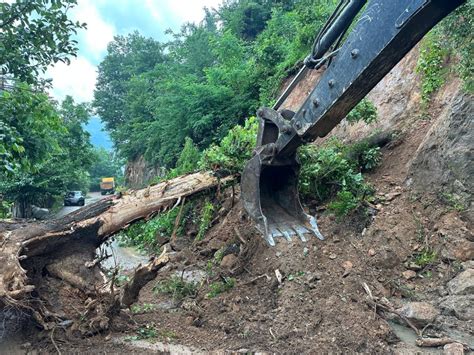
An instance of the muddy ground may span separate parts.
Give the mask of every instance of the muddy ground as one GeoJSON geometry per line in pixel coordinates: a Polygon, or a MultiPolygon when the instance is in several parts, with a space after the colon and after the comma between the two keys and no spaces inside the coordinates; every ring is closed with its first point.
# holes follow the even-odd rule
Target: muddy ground
{"type": "MultiPolygon", "coordinates": [[[[282,353],[443,353],[443,346],[423,349],[415,346],[416,332],[399,316],[375,306],[373,301],[392,307],[399,315],[404,306],[422,306],[422,310],[408,315],[415,328],[426,337],[449,337],[451,342],[461,343],[465,353],[474,347],[473,310],[474,301],[472,204],[459,205],[458,195],[472,201],[472,138],[472,97],[459,96],[459,80],[450,80],[436,96],[427,110],[420,108],[418,80],[413,70],[418,57],[415,48],[369,95],[377,106],[380,116],[375,129],[393,132],[395,138],[384,148],[381,166],[365,177],[375,186],[376,198],[365,213],[339,220],[325,211],[325,206],[311,206],[311,212],[316,214],[325,242],[311,237],[306,244],[295,238],[291,244],[281,239],[274,248],[266,246],[237,202],[232,209],[231,189],[215,200],[222,206],[219,217],[202,242],[195,243],[196,226],[188,226],[187,235],[177,240],[169,264],[142,291],[136,305],[119,313],[113,320],[109,330],[92,336],[78,336],[60,327],[53,333],[40,331],[30,324],[9,350],[21,353],[54,352],[173,352],[177,353],[226,351],[282,353]],[[173,277],[196,282],[197,293],[182,299],[154,291],[155,286],[173,277]],[[234,279],[233,286],[211,298],[213,285],[234,279]],[[178,344],[184,347],[170,349],[167,344],[178,344]]],[[[375,130],[372,126],[350,126],[343,123],[332,134],[357,140],[375,130]]],[[[304,98],[306,90],[315,84],[307,81],[294,95],[304,98]]],[[[296,106],[298,97],[289,99],[296,106]]],[[[68,296],[60,295],[65,302],[68,296]]]]}
{"type": "MultiPolygon", "coordinates": [[[[430,122],[419,120],[414,122],[413,130],[399,137],[383,150],[383,164],[367,177],[375,187],[377,198],[365,216],[357,215],[340,221],[329,214],[320,206],[317,211],[320,228],[327,240],[310,239],[306,244],[295,238],[291,244],[281,239],[275,248],[268,247],[254,229],[238,203],[213,227],[202,242],[194,243],[191,235],[178,240],[170,265],[142,290],[137,308],[123,311],[113,322],[110,331],[90,337],[72,337],[58,329],[53,345],[50,333],[41,333],[25,341],[24,352],[55,351],[57,347],[61,352],[90,351],[110,352],[141,351],[167,350],[153,345],[157,343],[181,344],[190,348],[177,348],[174,352],[221,351],[296,353],[308,352],[329,353],[412,353],[414,345],[401,342],[389,322],[399,322],[408,333],[413,331],[397,317],[374,307],[367,300],[366,284],[376,298],[385,297],[396,308],[413,301],[426,301],[441,313],[424,331],[425,336],[448,336],[469,346],[474,346],[472,320],[458,319],[450,308],[439,306],[448,294],[447,283],[470,265],[464,263],[473,257],[469,250],[452,241],[473,240],[472,227],[463,213],[444,203],[435,195],[415,193],[409,186],[408,169],[412,151],[416,149],[430,127],[430,122]],[[197,294],[180,300],[153,291],[156,284],[175,275],[197,283],[197,294]],[[230,277],[235,279],[235,286],[213,298],[209,298],[210,284],[230,277]],[[427,247],[436,254],[435,258],[422,268],[413,267],[413,262],[427,247]],[[216,262],[215,254],[220,251],[227,255],[221,262],[216,262]],[[151,337],[144,340],[147,329],[153,329],[151,337]],[[278,281],[276,270],[282,275],[282,281],[278,281]]],[[[221,201],[224,206],[230,203],[228,198],[221,201]]]]}

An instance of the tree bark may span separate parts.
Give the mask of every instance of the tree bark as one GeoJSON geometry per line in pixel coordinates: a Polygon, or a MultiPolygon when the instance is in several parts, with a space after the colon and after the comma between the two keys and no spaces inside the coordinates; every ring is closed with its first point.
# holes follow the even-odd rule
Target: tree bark
{"type": "MultiPolygon", "coordinates": [[[[43,222],[28,223],[24,222],[18,229],[12,229],[13,223],[0,224],[0,305],[8,305],[32,309],[38,314],[38,308],[49,306],[44,302],[35,303],[35,299],[41,298],[47,287],[43,287],[43,279],[46,275],[64,283],[87,294],[94,292],[104,284],[104,279],[97,264],[91,263],[95,256],[95,249],[111,236],[135,221],[149,217],[155,214],[178,206],[183,198],[215,188],[221,184],[232,182],[236,178],[231,176],[220,180],[209,173],[195,173],[175,178],[147,188],[105,198],[78,210],[60,219],[43,222]]],[[[133,284],[133,291],[127,299],[127,304],[137,297],[131,297],[137,293],[136,289],[144,283],[145,277],[133,284]]],[[[162,263],[155,260],[148,267],[154,276],[162,263]]],[[[52,314],[45,309],[42,309],[41,314],[52,314]]]]}

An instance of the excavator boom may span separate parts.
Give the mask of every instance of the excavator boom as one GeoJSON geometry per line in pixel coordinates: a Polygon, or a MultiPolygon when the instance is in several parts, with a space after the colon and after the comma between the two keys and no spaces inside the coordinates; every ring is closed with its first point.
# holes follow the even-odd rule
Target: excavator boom
{"type": "MultiPolygon", "coordinates": [[[[277,107],[260,109],[257,114],[260,123],[255,156],[247,163],[242,176],[242,198],[244,206],[259,230],[270,245],[275,245],[274,237],[283,237],[289,240],[296,234],[305,241],[305,234],[311,233],[322,239],[315,218],[305,213],[298,198],[297,186],[299,165],[296,156],[296,150],[301,145],[327,135],[369,92],[421,39],[430,29],[466,0],[349,0],[342,2],[316,39],[312,54],[305,61],[305,67],[301,72],[328,65],[318,83],[299,110],[294,114],[287,111],[276,112],[277,107]],[[347,38],[343,36],[358,16],[347,38]]],[[[277,102],[278,107],[287,95],[285,92],[277,102]]],[[[290,89],[295,86],[296,80],[290,85],[290,89]]]]}

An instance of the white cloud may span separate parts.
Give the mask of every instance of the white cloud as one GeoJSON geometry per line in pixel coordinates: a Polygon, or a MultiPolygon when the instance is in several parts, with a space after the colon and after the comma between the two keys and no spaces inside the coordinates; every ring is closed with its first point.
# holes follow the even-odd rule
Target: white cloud
{"type": "Polygon", "coordinates": [[[153,17],[153,18],[159,22],[163,21],[163,17],[160,11],[159,5],[153,0],[145,0],[145,3],[146,7],[150,12],[150,13],[153,17]]]}
{"type": "Polygon", "coordinates": [[[169,1],[169,0],[162,1],[158,0],[147,0],[147,3],[151,3],[151,4],[155,9],[155,11],[159,12],[159,8],[163,6],[165,2],[165,6],[169,8],[171,12],[177,16],[181,22],[192,22],[199,23],[204,17],[205,13],[203,9],[204,7],[213,8],[217,8],[220,3],[222,3],[222,0],[182,0],[178,1],[174,0],[169,1]]]}
{"type": "Polygon", "coordinates": [[[87,52],[93,55],[97,59],[101,59],[102,55],[106,51],[107,45],[112,40],[116,30],[114,26],[104,21],[97,9],[96,4],[93,0],[80,0],[75,8],[71,12],[72,18],[77,21],[87,23],[87,30],[81,30],[79,34],[79,40],[84,43],[80,44],[86,48],[87,52]]]}
{"type": "Polygon", "coordinates": [[[93,93],[97,77],[96,67],[83,57],[81,56],[71,60],[70,66],[64,63],[58,63],[53,67],[49,68],[45,77],[53,79],[53,88],[52,95],[58,100],[62,100],[66,95],[70,95],[74,98],[76,102],[90,102],[93,98],[93,93]]]}
{"type": "Polygon", "coordinates": [[[79,0],[77,6],[71,10],[71,18],[76,21],[87,23],[87,30],[79,30],[78,37],[80,49],[79,56],[72,59],[69,66],[63,63],[58,63],[53,67],[49,68],[45,76],[53,79],[53,87],[52,94],[56,99],[61,100],[67,95],[71,95],[77,102],[87,102],[92,100],[97,76],[97,68],[91,63],[96,63],[103,59],[109,42],[113,40],[114,34],[121,33],[126,29],[119,23],[108,23],[101,15],[98,5],[117,6],[125,4],[136,4],[140,1],[158,23],[168,22],[171,18],[166,18],[171,12],[174,22],[178,23],[191,22],[200,22],[204,16],[203,7],[216,8],[223,0],[102,0],[79,0]]]}

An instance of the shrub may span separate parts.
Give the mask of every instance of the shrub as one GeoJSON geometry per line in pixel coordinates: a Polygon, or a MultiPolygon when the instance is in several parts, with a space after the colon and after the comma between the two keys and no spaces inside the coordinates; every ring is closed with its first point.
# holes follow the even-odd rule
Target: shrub
{"type": "Polygon", "coordinates": [[[178,175],[181,175],[195,171],[198,169],[198,165],[201,155],[198,149],[195,145],[192,139],[186,136],[184,146],[177,161],[175,170],[178,175]]]}
{"type": "Polygon", "coordinates": [[[158,282],[154,287],[153,291],[157,293],[167,294],[171,296],[175,300],[180,301],[185,298],[190,296],[193,297],[197,294],[197,287],[196,283],[192,282],[188,282],[177,276],[173,276],[167,280],[158,282]]]}
{"type": "Polygon", "coordinates": [[[456,69],[460,76],[463,80],[465,89],[470,92],[474,92],[474,56],[471,54],[474,53],[474,42],[472,39],[472,33],[474,33],[474,4],[472,1],[468,1],[445,19],[441,22],[440,26],[443,37],[443,44],[453,53],[459,58],[459,62],[456,66],[456,69]]]}
{"type": "MultiPolygon", "coordinates": [[[[335,140],[333,140],[322,146],[307,145],[300,148],[299,155],[301,166],[299,181],[299,190],[303,198],[308,199],[315,199],[319,203],[323,203],[331,201],[328,208],[338,216],[346,215],[363,205],[364,200],[369,196],[373,194],[373,190],[369,184],[365,183],[362,175],[360,169],[359,155],[364,156],[367,160],[369,155],[376,155],[375,151],[370,152],[370,147],[361,145],[357,147],[359,154],[349,154],[350,148],[335,140]],[[351,161],[350,156],[355,157],[351,161]]],[[[363,161],[364,164],[371,165],[375,164],[374,159],[379,160],[380,157],[375,158],[371,157],[369,161],[363,161]]]]}
{"type": "Polygon", "coordinates": [[[207,199],[202,209],[199,225],[198,232],[196,239],[198,241],[203,239],[205,235],[205,234],[209,228],[211,223],[214,211],[214,205],[209,201],[207,199]]]}
{"type": "Polygon", "coordinates": [[[350,112],[346,117],[346,120],[351,124],[362,121],[367,124],[371,124],[377,120],[377,110],[373,103],[365,98],[359,102],[350,112]]]}
{"type": "Polygon", "coordinates": [[[364,170],[368,171],[373,169],[379,165],[380,165],[381,159],[380,147],[372,147],[365,151],[362,155],[362,159],[361,163],[364,170]]]}
{"type": "MultiPolygon", "coordinates": [[[[121,245],[131,246],[135,246],[140,249],[155,252],[159,252],[159,246],[157,243],[157,237],[166,238],[170,238],[174,230],[177,216],[179,212],[179,208],[174,208],[172,210],[162,213],[148,221],[140,221],[133,224],[126,229],[120,232],[117,236],[121,245]]],[[[180,223],[177,230],[177,235],[182,235],[186,221],[186,217],[189,213],[190,209],[190,204],[186,204],[180,223]]]]}
{"type": "Polygon", "coordinates": [[[10,218],[11,216],[11,211],[12,203],[9,202],[2,199],[1,195],[0,198],[0,219],[10,218]]]}
{"type": "Polygon", "coordinates": [[[182,150],[177,160],[175,168],[169,170],[163,175],[154,177],[148,184],[153,185],[161,182],[167,180],[199,170],[199,162],[201,158],[201,154],[191,138],[187,137],[186,136],[184,145],[182,150]]]}
{"type": "Polygon", "coordinates": [[[258,127],[258,122],[256,117],[247,119],[243,127],[238,125],[231,129],[218,145],[213,145],[204,151],[200,163],[200,168],[207,169],[225,171],[229,174],[241,173],[246,163],[252,156],[252,152],[256,145],[256,139],[258,127]]]}
{"type": "Polygon", "coordinates": [[[421,75],[421,97],[422,103],[428,103],[432,94],[442,86],[445,80],[445,75],[446,71],[443,64],[448,53],[447,49],[442,45],[438,31],[434,30],[427,34],[421,43],[420,54],[415,71],[421,75]]]}
{"type": "Polygon", "coordinates": [[[374,145],[370,142],[370,138],[368,138],[347,146],[342,149],[345,151],[346,158],[350,161],[353,166],[355,170],[363,172],[369,171],[375,168],[380,165],[381,161],[381,155],[380,148],[374,145]]]}
{"type": "Polygon", "coordinates": [[[222,281],[214,282],[209,285],[210,291],[205,295],[209,298],[214,298],[216,297],[220,294],[225,292],[231,289],[235,286],[235,279],[233,278],[224,278],[224,280],[222,281]]]}
{"type": "Polygon", "coordinates": [[[418,265],[419,267],[424,268],[432,264],[436,261],[437,257],[437,253],[429,248],[424,248],[418,253],[413,256],[413,259],[414,263],[418,265]]]}
{"type": "Polygon", "coordinates": [[[344,216],[348,214],[352,211],[359,207],[360,202],[360,198],[349,191],[344,189],[338,192],[335,200],[329,204],[328,208],[338,217],[344,216]]]}

